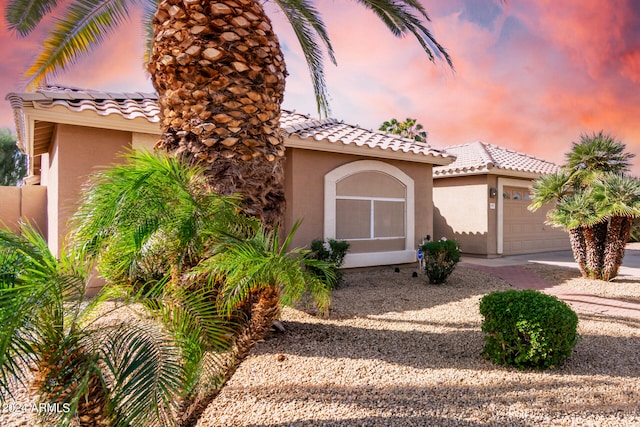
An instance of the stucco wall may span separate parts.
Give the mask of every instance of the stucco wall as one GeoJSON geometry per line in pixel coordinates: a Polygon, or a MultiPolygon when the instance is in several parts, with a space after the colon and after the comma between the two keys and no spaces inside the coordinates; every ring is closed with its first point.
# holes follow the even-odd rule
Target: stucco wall
{"type": "Polygon", "coordinates": [[[18,226],[18,220],[21,215],[21,190],[19,187],[9,186],[0,186],[0,226],[7,227],[12,231],[16,231],[18,226]]]}
{"type": "Polygon", "coordinates": [[[67,233],[67,222],[77,207],[81,189],[90,174],[94,172],[99,168],[120,161],[118,154],[131,147],[131,133],[127,132],[67,125],[58,125],[49,155],[48,182],[49,213],[48,224],[49,245],[56,252],[61,242],[58,238],[63,238],[67,233]]]}
{"type": "MultiPolygon", "coordinates": [[[[324,230],[324,175],[342,165],[359,160],[367,160],[371,158],[335,153],[289,148],[286,153],[285,176],[285,194],[287,201],[287,209],[285,215],[285,229],[289,231],[296,220],[302,218],[303,222],[293,241],[293,247],[306,247],[313,239],[322,239],[324,230]]],[[[426,234],[433,234],[432,185],[432,166],[428,164],[389,160],[375,159],[395,166],[411,177],[415,183],[415,242],[419,243],[426,234]]]]}
{"type": "Polygon", "coordinates": [[[46,236],[47,223],[46,222],[46,187],[39,186],[8,187],[0,186],[0,226],[7,227],[13,231],[17,231],[19,227],[20,218],[26,220],[33,226],[40,231],[46,236]]]}
{"type": "Polygon", "coordinates": [[[463,253],[483,255],[487,254],[490,232],[489,212],[494,210],[489,210],[489,203],[495,202],[495,199],[489,199],[489,186],[486,175],[477,175],[462,177],[442,178],[434,180],[433,196],[434,212],[434,239],[439,239],[443,237],[454,239],[458,242],[463,253]]]}

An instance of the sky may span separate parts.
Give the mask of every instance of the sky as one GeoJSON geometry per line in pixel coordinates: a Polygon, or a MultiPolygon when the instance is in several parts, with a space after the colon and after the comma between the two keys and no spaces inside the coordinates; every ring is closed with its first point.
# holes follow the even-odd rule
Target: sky
{"type": "MultiPolygon", "coordinates": [[[[326,74],[330,95],[331,117],[369,129],[377,129],[384,120],[414,118],[428,130],[428,143],[438,148],[477,141],[491,143],[561,164],[572,143],[579,141],[581,135],[604,131],[627,145],[627,150],[640,156],[640,0],[527,0],[421,0],[431,19],[427,26],[452,57],[454,70],[441,61],[430,62],[413,35],[403,39],[395,38],[374,15],[354,1],[336,0],[317,0],[316,4],[323,17],[339,63],[335,67],[327,61],[326,74]]],[[[48,81],[76,87],[112,91],[154,91],[142,65],[143,47],[139,15],[135,12],[130,23],[90,55],[48,81]]],[[[15,128],[9,103],[3,99],[6,93],[24,90],[23,72],[34,58],[52,22],[46,22],[27,38],[21,39],[7,29],[4,20],[0,31],[0,127],[15,128]]],[[[296,40],[281,13],[271,5],[266,6],[280,40],[289,73],[283,108],[318,116],[307,68],[296,40]]],[[[640,158],[634,158],[632,168],[633,175],[640,176],[640,158]]],[[[0,0],[3,16],[7,0],[0,0]]]]}

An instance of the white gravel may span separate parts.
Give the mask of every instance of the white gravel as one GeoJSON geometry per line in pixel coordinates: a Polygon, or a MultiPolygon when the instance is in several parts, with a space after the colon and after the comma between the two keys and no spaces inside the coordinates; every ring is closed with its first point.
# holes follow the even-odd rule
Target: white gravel
{"type": "MultiPolygon", "coordinates": [[[[494,290],[508,289],[509,285],[482,272],[458,267],[446,285],[429,285],[423,277],[411,278],[411,268],[395,273],[389,268],[345,273],[345,284],[334,292],[330,317],[323,319],[315,317],[309,307],[288,308],[283,311],[284,334],[276,334],[258,345],[207,411],[199,427],[226,426],[618,426],[640,426],[640,319],[606,316],[579,310],[581,340],[570,358],[558,370],[542,372],[523,372],[494,365],[480,357],[483,344],[478,303],[481,296],[494,290]]],[[[596,295],[640,302],[640,279],[628,278],[612,283],[583,283],[574,272],[543,266],[533,266],[537,271],[558,283],[596,295]]],[[[33,418],[15,412],[0,414],[0,426],[33,426],[33,418]]],[[[28,401],[29,396],[21,394],[17,401],[28,401]]]]}
{"type": "MultiPolygon", "coordinates": [[[[412,278],[410,269],[395,274],[392,269],[385,269],[346,273],[344,286],[334,292],[331,315],[326,319],[315,318],[304,309],[285,309],[283,319],[287,332],[272,337],[259,345],[207,411],[199,426],[540,426],[640,426],[640,319],[612,318],[588,312],[578,312],[580,319],[579,332],[584,336],[567,362],[555,371],[525,372],[496,366],[480,357],[483,344],[478,303],[481,296],[491,291],[509,288],[506,283],[477,271],[458,268],[446,285],[430,285],[422,278],[412,278]]],[[[622,286],[626,289],[614,292],[631,298],[640,296],[640,282],[628,280],[625,284],[601,282],[599,286],[622,286]]]]}

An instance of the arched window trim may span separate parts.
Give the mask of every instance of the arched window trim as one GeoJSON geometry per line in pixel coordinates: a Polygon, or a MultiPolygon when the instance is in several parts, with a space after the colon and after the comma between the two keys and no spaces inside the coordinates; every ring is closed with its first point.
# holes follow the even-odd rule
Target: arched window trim
{"type": "Polygon", "coordinates": [[[405,212],[405,225],[406,229],[405,250],[401,251],[355,254],[348,254],[345,260],[344,267],[354,267],[372,265],[379,265],[410,262],[415,261],[415,187],[414,180],[408,175],[398,168],[385,162],[372,160],[359,160],[337,167],[325,175],[324,196],[324,239],[335,238],[336,234],[336,213],[337,183],[348,176],[364,172],[382,172],[400,181],[406,187],[405,212]]]}

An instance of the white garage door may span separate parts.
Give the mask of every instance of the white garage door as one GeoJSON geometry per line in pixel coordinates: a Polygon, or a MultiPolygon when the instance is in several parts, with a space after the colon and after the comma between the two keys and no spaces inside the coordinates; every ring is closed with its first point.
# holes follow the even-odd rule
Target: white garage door
{"type": "Polygon", "coordinates": [[[548,208],[544,207],[535,212],[531,212],[527,208],[530,203],[528,188],[504,186],[503,197],[503,255],[510,255],[564,250],[570,248],[568,234],[560,229],[545,224],[545,218],[548,208]]]}

